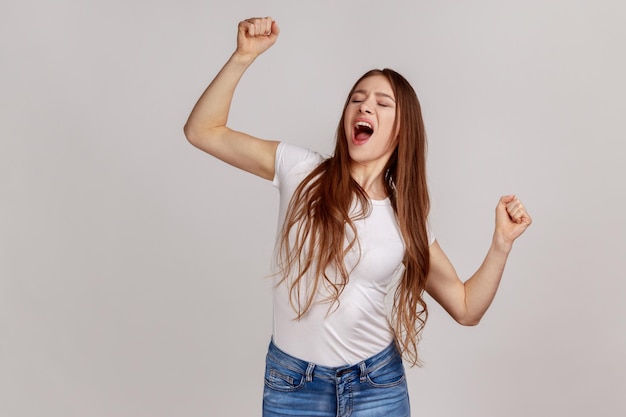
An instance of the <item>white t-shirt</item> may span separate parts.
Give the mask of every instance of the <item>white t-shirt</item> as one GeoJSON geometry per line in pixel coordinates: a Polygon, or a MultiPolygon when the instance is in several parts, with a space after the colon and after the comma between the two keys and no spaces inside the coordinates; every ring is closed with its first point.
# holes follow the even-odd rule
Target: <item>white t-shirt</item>
{"type": "MultiPolygon", "coordinates": [[[[390,199],[380,200],[371,200],[371,212],[365,219],[355,221],[359,245],[345,257],[345,263],[350,276],[337,305],[322,301],[329,294],[322,284],[318,289],[317,300],[301,319],[295,320],[296,314],[289,300],[289,278],[273,288],[273,341],[282,350],[295,357],[321,365],[334,367],[355,364],[380,352],[394,340],[388,319],[396,285],[404,269],[403,263],[404,245],[390,199]]],[[[276,155],[274,184],[280,191],[278,234],[279,238],[289,201],[298,185],[325,158],[319,154],[298,146],[282,143],[278,147],[276,155]]],[[[281,279],[277,275],[275,284],[281,279]]],[[[434,240],[431,235],[429,244],[434,240]]]]}

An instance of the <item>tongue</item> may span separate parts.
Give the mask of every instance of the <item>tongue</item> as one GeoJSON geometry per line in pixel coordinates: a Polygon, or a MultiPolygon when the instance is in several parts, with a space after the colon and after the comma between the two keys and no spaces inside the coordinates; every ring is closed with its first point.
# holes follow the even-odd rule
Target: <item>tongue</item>
{"type": "Polygon", "coordinates": [[[356,132],[355,139],[358,141],[366,141],[372,135],[366,132],[358,132],[357,134],[356,132]]]}

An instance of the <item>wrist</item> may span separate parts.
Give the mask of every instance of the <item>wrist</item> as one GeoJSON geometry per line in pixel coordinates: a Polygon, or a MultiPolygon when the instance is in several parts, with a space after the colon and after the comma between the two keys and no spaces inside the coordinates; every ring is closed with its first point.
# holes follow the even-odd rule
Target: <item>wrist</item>
{"type": "Polygon", "coordinates": [[[231,60],[241,65],[248,66],[256,59],[256,55],[254,55],[250,53],[242,53],[237,50],[231,55],[231,60]]]}
{"type": "Polygon", "coordinates": [[[506,255],[508,255],[512,249],[513,241],[505,238],[502,234],[494,233],[492,240],[492,249],[497,252],[506,255]]]}

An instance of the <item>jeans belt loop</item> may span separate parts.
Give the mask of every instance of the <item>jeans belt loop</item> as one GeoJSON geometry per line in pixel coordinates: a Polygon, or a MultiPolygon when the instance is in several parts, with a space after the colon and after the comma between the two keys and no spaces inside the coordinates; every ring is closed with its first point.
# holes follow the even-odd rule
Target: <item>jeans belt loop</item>
{"type": "Polygon", "coordinates": [[[306,374],[305,374],[307,383],[308,382],[311,382],[313,379],[313,371],[315,367],[315,364],[313,363],[309,363],[307,368],[306,370],[306,374]]]}
{"type": "Polygon", "coordinates": [[[362,382],[362,383],[366,381],[366,367],[365,362],[360,362],[359,366],[360,368],[360,382],[362,382]]]}

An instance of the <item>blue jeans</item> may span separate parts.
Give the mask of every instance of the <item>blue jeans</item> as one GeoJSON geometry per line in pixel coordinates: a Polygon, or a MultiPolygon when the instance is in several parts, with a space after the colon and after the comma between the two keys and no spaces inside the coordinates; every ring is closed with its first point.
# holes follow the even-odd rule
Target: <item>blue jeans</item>
{"type": "Polygon", "coordinates": [[[394,343],[376,355],[355,365],[334,368],[321,366],[295,358],[280,350],[274,343],[270,342],[266,360],[265,383],[263,401],[263,417],[309,416],[324,417],[410,417],[410,407],[405,373],[401,357],[394,343]]]}

